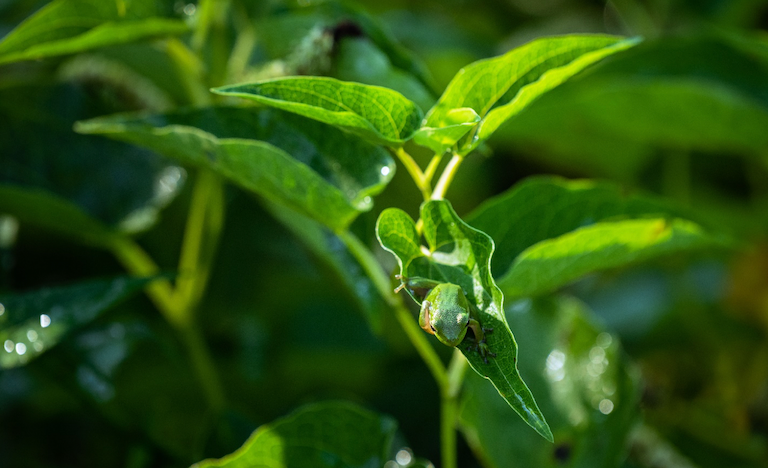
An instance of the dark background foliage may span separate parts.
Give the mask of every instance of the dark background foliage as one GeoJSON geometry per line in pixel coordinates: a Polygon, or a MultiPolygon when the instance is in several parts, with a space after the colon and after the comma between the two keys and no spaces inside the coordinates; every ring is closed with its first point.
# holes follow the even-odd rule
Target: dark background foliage
{"type": "MultiPolygon", "coordinates": [[[[709,223],[742,239],[739,250],[674,256],[588,276],[566,289],[592,309],[587,320],[565,318],[538,324],[524,317],[512,323],[521,351],[544,361],[549,349],[535,338],[610,332],[622,342],[620,381],[639,403],[610,423],[590,421],[590,430],[603,434],[638,427],[627,440],[610,441],[617,456],[592,461],[576,450],[606,451],[562,439],[552,446],[536,439],[538,457],[498,466],[569,466],[680,467],[768,467],[768,250],[766,246],[768,82],[767,2],[756,0],[546,0],[359,1],[352,7],[308,1],[233,2],[234,19],[208,53],[240,54],[235,34],[253,27],[255,46],[230,66],[230,80],[247,81],[275,73],[324,75],[392,87],[428,109],[459,68],[475,60],[499,54],[543,35],[592,32],[645,36],[645,43],[594,66],[543,98],[499,130],[489,144],[468,158],[449,193],[454,207],[461,216],[530,175],[609,179],[628,189],[656,193],[699,212],[709,223]]],[[[178,335],[143,294],[134,296],[73,331],[55,348],[25,366],[0,370],[0,466],[111,466],[131,468],[181,466],[232,452],[258,427],[305,403],[327,399],[348,399],[389,415],[398,422],[402,439],[421,458],[440,460],[437,387],[393,318],[385,309],[379,334],[371,332],[365,310],[384,308],[373,291],[355,292],[350,279],[361,275],[358,265],[331,266],[274,216],[275,207],[235,186],[225,187],[226,218],[208,288],[196,313],[227,397],[223,415],[213,416],[178,335]]],[[[167,275],[173,278],[184,230],[195,172],[140,147],[71,131],[76,121],[132,110],[162,111],[187,105],[181,78],[160,38],[64,56],[0,66],[0,181],[35,188],[63,197],[108,225],[130,230],[167,275]]],[[[10,294],[125,274],[111,254],[0,216],[0,294],[10,294]]],[[[466,400],[462,424],[499,438],[485,454],[459,441],[459,467],[497,466],[495,459],[515,458],[531,434],[497,429],[494,421],[473,421],[472,405],[502,404],[489,414],[505,410],[503,400],[466,400]]],[[[422,198],[401,166],[392,181],[351,228],[371,246],[378,212],[396,205],[415,216],[422,198]]],[[[0,0],[0,38],[47,2],[32,0],[0,0]]],[[[547,392],[540,369],[520,366],[536,397],[547,392]]],[[[169,17],[185,18],[184,2],[167,2],[169,17]]],[[[553,309],[552,298],[514,306],[553,309]]],[[[380,260],[394,270],[394,260],[380,250],[380,260]]],[[[448,360],[450,348],[437,349],[448,360]]]]}

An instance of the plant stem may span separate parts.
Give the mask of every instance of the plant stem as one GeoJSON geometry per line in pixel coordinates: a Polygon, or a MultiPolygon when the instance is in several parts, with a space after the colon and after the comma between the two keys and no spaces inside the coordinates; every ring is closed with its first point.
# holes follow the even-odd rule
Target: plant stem
{"type": "Polygon", "coordinates": [[[467,367],[467,360],[459,350],[455,348],[448,370],[447,377],[447,385],[441,389],[441,455],[442,463],[444,468],[457,468],[456,449],[456,423],[458,415],[458,399],[459,393],[467,367]]]}
{"type": "MultiPolygon", "coordinates": [[[[409,153],[407,153],[402,147],[395,150],[394,152],[411,176],[417,187],[420,190],[425,201],[430,199],[431,193],[431,186],[424,173],[409,153]]],[[[431,175],[429,179],[431,180],[431,175]]]]}
{"type": "MultiPolygon", "coordinates": [[[[153,260],[134,240],[126,236],[117,236],[110,246],[110,250],[125,268],[133,275],[143,277],[151,277],[159,274],[160,270],[153,260]]],[[[145,288],[149,297],[167,321],[175,326],[181,325],[183,321],[182,312],[175,302],[173,288],[169,280],[161,278],[153,281],[145,288]]]]}
{"type": "Polygon", "coordinates": [[[443,171],[431,195],[431,199],[436,200],[442,200],[454,177],[460,165],[463,161],[464,157],[455,152],[443,171]]]}
{"type": "Polygon", "coordinates": [[[428,165],[423,175],[424,180],[428,185],[431,181],[442,159],[443,154],[441,153],[439,154],[435,154],[428,165]]]}
{"type": "Polygon", "coordinates": [[[336,233],[355,258],[372,281],[383,299],[391,306],[399,323],[429,369],[441,390],[448,386],[448,379],[445,367],[434,349],[429,343],[425,334],[417,324],[409,310],[405,306],[400,296],[395,294],[390,281],[371,252],[358,238],[348,231],[336,233]]]}
{"type": "Polygon", "coordinates": [[[201,298],[206,285],[215,248],[215,242],[221,232],[223,221],[223,186],[219,176],[210,171],[200,170],[192,195],[189,215],[187,221],[178,270],[179,276],[176,285],[176,296],[185,309],[194,309],[201,298]]]}

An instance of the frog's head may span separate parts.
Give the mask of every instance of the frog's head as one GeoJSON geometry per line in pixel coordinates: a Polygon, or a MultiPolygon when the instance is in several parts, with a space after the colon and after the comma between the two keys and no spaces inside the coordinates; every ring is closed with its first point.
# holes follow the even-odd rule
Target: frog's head
{"type": "Polygon", "coordinates": [[[454,347],[460,344],[466,335],[470,318],[469,306],[463,291],[459,286],[447,283],[439,285],[431,291],[428,298],[433,306],[430,318],[430,323],[435,334],[439,341],[446,345],[454,347]]]}

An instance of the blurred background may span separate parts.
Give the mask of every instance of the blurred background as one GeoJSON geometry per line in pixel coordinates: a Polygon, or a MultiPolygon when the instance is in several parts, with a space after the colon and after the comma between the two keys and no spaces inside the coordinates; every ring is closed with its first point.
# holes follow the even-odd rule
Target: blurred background
{"type": "MultiPolygon", "coordinates": [[[[566,296],[509,303],[508,320],[519,341],[521,371],[555,430],[555,446],[538,439],[477,376],[468,376],[459,449],[461,467],[768,467],[768,158],[768,2],[757,0],[534,0],[290,2],[235,2],[223,46],[230,54],[227,72],[215,85],[289,74],[319,74],[395,88],[427,110],[459,69],[474,60],[497,55],[540,36],[573,33],[604,33],[645,37],[643,44],[603,61],[547,95],[508,123],[463,165],[447,196],[461,216],[530,175],[546,174],[614,181],[624,189],[654,193],[694,210],[743,241],[739,250],[682,255],[590,276],[568,287],[566,296]],[[615,409],[592,399],[601,392],[619,395],[615,409]],[[571,388],[558,387],[550,372],[570,374],[571,388]],[[556,348],[576,364],[565,370],[556,348]],[[610,369],[590,374],[590,363],[610,369]]],[[[78,325],[56,348],[25,365],[0,369],[0,466],[110,466],[132,468],[181,466],[236,450],[254,429],[307,402],[331,398],[353,400],[397,419],[404,442],[420,457],[439,461],[438,390],[423,363],[388,312],[379,334],[371,332],[360,310],[384,307],[375,296],[352,293],[349,278],[361,275],[354,265],[341,274],[310,249],[259,200],[232,186],[226,189],[226,219],[209,286],[197,313],[227,396],[225,415],[213,417],[177,335],[144,295],[135,295],[93,320],[78,325]]],[[[163,40],[144,41],[55,58],[0,66],[0,181],[47,191],[72,202],[97,219],[130,232],[167,273],[175,270],[190,201],[192,171],[141,148],[72,132],[74,121],[125,111],[163,111],[187,105],[163,40]]],[[[122,266],[110,255],[0,215],[0,295],[123,275],[122,266]]],[[[354,222],[354,231],[371,246],[378,212],[393,205],[416,215],[422,196],[401,169],[370,211],[354,222]]],[[[0,38],[48,2],[32,0],[0,0],[0,38]]],[[[195,3],[161,2],[170,17],[194,19],[195,3]]],[[[382,251],[380,261],[394,270],[394,259],[382,251]]],[[[438,346],[447,360],[452,350],[438,346]]]]}

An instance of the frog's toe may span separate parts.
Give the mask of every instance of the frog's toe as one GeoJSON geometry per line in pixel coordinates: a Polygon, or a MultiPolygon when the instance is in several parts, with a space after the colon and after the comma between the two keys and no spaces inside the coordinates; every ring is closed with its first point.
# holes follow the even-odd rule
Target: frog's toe
{"type": "Polygon", "coordinates": [[[491,352],[489,346],[484,341],[480,343],[479,343],[477,347],[478,351],[487,365],[488,362],[488,356],[495,358],[496,354],[491,352]]]}

